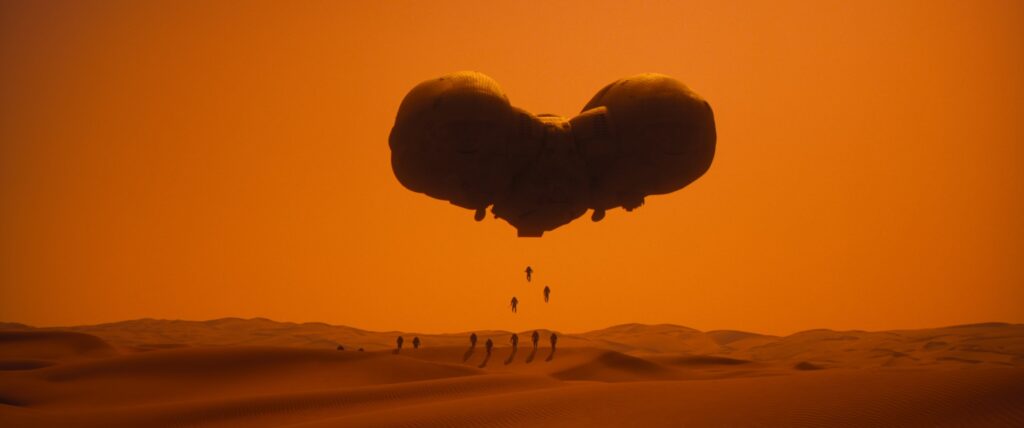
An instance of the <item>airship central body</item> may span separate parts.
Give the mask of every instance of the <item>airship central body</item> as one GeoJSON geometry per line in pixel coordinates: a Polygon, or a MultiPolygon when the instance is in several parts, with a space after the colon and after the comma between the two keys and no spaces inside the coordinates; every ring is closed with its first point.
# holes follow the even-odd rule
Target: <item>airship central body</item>
{"type": "Polygon", "coordinates": [[[537,236],[573,221],[592,208],[594,221],[602,219],[606,210],[621,207],[630,211],[642,205],[647,195],[671,193],[684,187],[706,173],[714,156],[716,137],[713,115],[710,105],[674,78],[657,74],[643,74],[614,82],[599,91],[578,116],[567,118],[550,115],[536,115],[513,106],[494,80],[478,72],[458,72],[418,84],[403,99],[389,139],[393,172],[404,187],[476,212],[480,221],[489,206],[494,216],[505,220],[517,229],[519,236],[537,236]]]}

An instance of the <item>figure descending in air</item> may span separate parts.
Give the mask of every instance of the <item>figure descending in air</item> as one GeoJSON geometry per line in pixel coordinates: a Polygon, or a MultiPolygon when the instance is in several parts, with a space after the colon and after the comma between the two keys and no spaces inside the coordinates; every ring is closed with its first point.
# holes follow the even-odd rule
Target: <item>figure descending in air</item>
{"type": "Polygon", "coordinates": [[[527,281],[530,282],[532,278],[533,269],[529,266],[527,266],[525,270],[526,276],[527,281]]]}
{"type": "Polygon", "coordinates": [[[517,313],[517,311],[518,299],[515,297],[513,297],[511,301],[511,305],[512,311],[513,313],[517,313]]]}
{"type": "Polygon", "coordinates": [[[544,290],[543,291],[545,304],[549,302],[550,290],[549,286],[545,286],[544,290]]]}

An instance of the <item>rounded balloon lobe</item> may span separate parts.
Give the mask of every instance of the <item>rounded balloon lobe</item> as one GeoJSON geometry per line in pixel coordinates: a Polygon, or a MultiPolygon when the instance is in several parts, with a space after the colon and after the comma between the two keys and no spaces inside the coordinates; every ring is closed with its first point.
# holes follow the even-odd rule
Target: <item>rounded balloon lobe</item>
{"type": "Polygon", "coordinates": [[[474,211],[474,218],[480,220],[488,205],[495,217],[504,219],[518,229],[520,236],[538,236],[568,223],[593,208],[593,221],[602,220],[607,209],[622,207],[629,212],[645,204],[645,196],[678,191],[705,173],[713,161],[716,139],[714,120],[710,105],[677,80],[664,75],[649,73],[618,80],[602,88],[575,118],[565,118],[549,114],[535,115],[513,106],[494,80],[478,72],[458,72],[418,84],[402,101],[389,139],[394,174],[405,187],[474,211]]]}

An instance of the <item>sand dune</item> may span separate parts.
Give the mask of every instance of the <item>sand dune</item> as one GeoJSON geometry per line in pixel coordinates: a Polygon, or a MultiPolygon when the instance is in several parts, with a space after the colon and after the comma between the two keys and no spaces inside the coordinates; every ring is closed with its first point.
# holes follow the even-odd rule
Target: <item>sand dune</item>
{"type": "Polygon", "coordinates": [[[16,358],[21,359],[60,360],[110,356],[115,353],[114,349],[102,339],[92,335],[67,331],[53,331],[21,330],[19,331],[0,331],[0,359],[16,358]]]}
{"type": "Polygon", "coordinates": [[[304,427],[363,427],[521,426],[542,427],[577,426],[628,426],[651,427],[692,426],[825,426],[829,427],[904,426],[1019,426],[1024,420],[1024,374],[1019,370],[991,369],[979,372],[944,371],[939,376],[926,372],[827,372],[785,377],[778,376],[709,381],[670,382],[588,383],[538,391],[512,392],[499,397],[483,397],[410,406],[397,411],[370,412],[298,425],[304,427]]]}
{"type": "Polygon", "coordinates": [[[545,330],[539,347],[534,351],[528,332],[518,332],[522,342],[515,353],[509,344],[511,332],[481,331],[478,346],[469,353],[467,333],[434,335],[368,331],[319,323],[297,324],[263,320],[224,319],[205,322],[144,320],[64,329],[38,329],[9,322],[0,327],[0,427],[66,426],[105,427],[172,426],[409,426],[413,427],[580,426],[1024,426],[1024,326],[994,323],[929,329],[876,332],[812,330],[781,337],[734,331],[701,332],[681,326],[629,324],[581,334],[560,334],[558,350],[552,354],[545,330]],[[406,347],[396,354],[391,349],[398,334],[406,336],[406,347]],[[482,344],[489,337],[497,344],[488,360],[482,344]],[[407,346],[414,335],[424,340],[421,350],[407,346]],[[347,351],[334,350],[342,342],[347,351]]]}

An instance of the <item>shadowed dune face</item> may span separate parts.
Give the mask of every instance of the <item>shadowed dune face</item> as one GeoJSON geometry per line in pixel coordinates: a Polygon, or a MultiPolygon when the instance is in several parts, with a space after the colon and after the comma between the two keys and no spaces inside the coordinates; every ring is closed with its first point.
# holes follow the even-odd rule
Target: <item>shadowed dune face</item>
{"type": "Polygon", "coordinates": [[[24,331],[0,331],[0,359],[23,359],[58,360],[109,356],[115,353],[114,349],[105,341],[95,336],[76,332],[59,331],[22,330],[24,331]]]}
{"type": "Polygon", "coordinates": [[[781,337],[731,331],[702,332],[680,326],[631,324],[580,334],[559,333],[557,353],[545,341],[523,353],[509,345],[511,332],[477,331],[478,341],[497,344],[489,351],[469,347],[468,334],[435,335],[367,331],[323,324],[291,324],[262,320],[227,319],[204,322],[141,320],[60,331],[19,326],[0,333],[0,427],[93,426],[97,427],[178,426],[460,426],[744,426],[1022,426],[1024,419],[1024,330],[1020,325],[990,324],[919,330],[878,332],[814,330],[781,337]],[[393,353],[396,336],[421,337],[422,345],[393,353]],[[154,347],[156,337],[191,340],[154,347]],[[371,347],[367,352],[351,351],[363,346],[371,347]]]}
{"type": "Polygon", "coordinates": [[[553,377],[564,380],[595,380],[609,382],[647,380],[664,380],[678,378],[679,374],[668,368],[645,359],[634,357],[613,351],[607,351],[601,353],[595,358],[570,368],[553,373],[553,377]]]}
{"type": "Polygon", "coordinates": [[[725,357],[698,355],[700,356],[693,356],[673,357],[669,358],[666,362],[673,364],[689,366],[729,366],[746,364],[750,364],[752,361],[746,360],[736,359],[725,357]]]}

